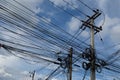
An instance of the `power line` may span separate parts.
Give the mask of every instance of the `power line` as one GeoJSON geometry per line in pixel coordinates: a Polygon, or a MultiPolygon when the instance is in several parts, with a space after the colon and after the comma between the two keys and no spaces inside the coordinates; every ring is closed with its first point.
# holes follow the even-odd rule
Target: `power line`
{"type": "MultiPolygon", "coordinates": [[[[58,26],[54,24],[55,26],[60,27],[58,26]]],[[[24,5],[24,7],[25,7],[25,6],[24,5]]],[[[41,17],[41,16],[40,15],[40,17],[41,17]]],[[[67,34],[68,34],[68,33],[67,32],[67,34]]],[[[69,33],[69,35],[70,35],[70,34],[69,33]]]]}
{"type": "Polygon", "coordinates": [[[17,3],[18,3],[18,2],[17,1],[17,3]]]}
{"type": "MultiPolygon", "coordinates": [[[[19,33],[13,31],[1,26],[2,28],[13,33],[23,37],[27,39],[28,39],[30,38],[19,33]]],[[[30,42],[28,43],[34,46],[36,46],[36,48],[41,49],[52,52],[55,52],[56,54],[55,50],[53,51],[54,50],[49,50],[45,49],[42,47],[38,45],[34,44],[30,42]]],[[[3,34],[5,36],[11,37],[13,39],[17,40],[17,39],[21,41],[26,43],[28,41],[24,40],[21,40],[17,38],[4,33],[0,33],[3,34]]],[[[10,42],[11,43],[10,41],[6,41],[6,42],[10,42]]],[[[3,39],[2,38],[2,40],[3,40],[3,39]]],[[[5,41],[5,40],[4,39],[4,41],[5,41]]],[[[13,42],[12,41],[12,43],[13,43],[13,42]]],[[[21,44],[20,43],[20,45],[21,45],[21,44]]]]}
{"type": "Polygon", "coordinates": [[[85,80],[85,78],[87,74],[87,69],[85,72],[82,80],[85,80]]]}
{"type": "MultiPolygon", "coordinates": [[[[24,50],[12,47],[7,45],[1,44],[3,48],[9,51],[9,52],[13,54],[11,51],[11,50],[17,52],[19,52],[24,55],[24,54],[32,58],[34,57],[42,60],[56,64],[60,64],[58,62],[46,59],[40,56],[44,56],[45,55],[35,53],[35,52],[24,50]]],[[[18,56],[17,55],[17,57],[18,57],[18,56]]],[[[22,57],[21,56],[21,58],[22,58],[22,57]]]]}
{"type": "Polygon", "coordinates": [[[97,12],[95,11],[85,3],[80,0],[76,0],[78,1],[88,8],[94,12],[97,12]]]}
{"type": "Polygon", "coordinates": [[[82,20],[81,20],[77,17],[71,13],[67,11],[61,7],[56,5],[57,4],[53,4],[55,3],[53,2],[49,0],[48,0],[50,3],[54,5],[59,9],[63,11],[73,17],[77,19],[82,22],[82,20]]]}
{"type": "MultiPolygon", "coordinates": [[[[1,13],[2,16],[0,17],[2,20],[10,23],[17,26],[18,29],[21,30],[26,33],[35,38],[39,39],[43,39],[47,41],[49,41],[49,43],[53,44],[63,49],[64,49],[64,46],[62,44],[66,43],[68,45],[72,46],[76,49],[78,50],[76,52],[80,50],[83,51],[86,46],[84,43],[85,46],[81,48],[82,47],[78,45],[80,44],[76,44],[78,43],[77,41],[72,43],[69,43],[69,40],[71,39],[64,38],[66,39],[61,39],[63,38],[63,34],[62,36],[54,34],[48,31],[50,30],[47,28],[42,29],[42,28],[32,28],[35,27],[44,27],[46,24],[41,25],[43,26],[39,25],[35,25],[35,23],[30,21],[30,20],[27,19],[22,16],[24,16],[26,16],[24,13],[21,17],[21,15],[16,14],[15,11],[10,10],[5,8],[6,7],[2,8],[4,7],[0,5],[0,8],[5,10],[6,12],[10,14],[10,15],[7,16],[7,14],[3,14],[1,13]],[[40,33],[37,33],[37,31],[38,29],[41,30],[40,33]],[[28,25],[24,25],[20,24],[23,23],[28,25]],[[31,28],[26,27],[26,26],[30,26],[31,28]],[[48,35],[46,36],[50,38],[46,38],[45,34],[46,35],[48,35]],[[44,31],[46,32],[42,33],[43,29],[44,31]],[[13,21],[8,21],[11,20],[13,21]],[[18,22],[22,22],[20,23],[18,22]],[[33,30],[34,29],[36,30],[33,30]],[[40,35],[42,36],[39,36],[40,35]],[[47,40],[48,39],[50,40],[47,40]]],[[[6,48],[10,50],[12,51],[12,50],[16,52],[20,53],[25,56],[25,55],[29,55],[26,53],[35,53],[33,52],[24,50],[15,48],[11,48],[10,46],[6,48]]],[[[119,66],[117,65],[113,65],[115,64],[111,65],[110,66],[111,69],[107,68],[107,69],[115,71],[113,70],[119,70],[119,66]]],[[[32,54],[29,54],[30,57],[33,57],[39,59],[39,57],[32,54]]],[[[73,39],[72,40],[74,39],[79,41],[79,40],[74,38],[79,35],[72,36],[68,34],[70,37],[70,38],[72,37],[73,39]]],[[[87,24],[86,25],[95,27],[97,27],[89,24],[88,25],[89,21],[88,20],[88,23],[83,22],[85,23],[83,24],[87,24]]],[[[33,48],[32,46],[28,46],[20,44],[22,46],[28,47],[31,48],[29,47],[33,48]]],[[[115,59],[112,59],[112,61],[116,61],[116,57],[115,59]]],[[[15,43],[11,42],[14,44],[18,45],[18,43],[15,43]]],[[[57,25],[53,23],[53,25],[52,26],[50,25],[52,27],[54,24],[54,26],[57,25]]],[[[66,31],[64,35],[67,35],[66,31]]],[[[77,34],[80,32],[78,31],[76,34],[77,34]]],[[[98,59],[97,57],[94,58],[98,59]]],[[[98,28],[94,29],[97,30],[97,29],[98,28]]],[[[52,29],[54,30],[53,27],[52,29]]],[[[10,41],[5,41],[8,42],[10,41]]],[[[79,51],[78,53],[80,54],[79,51]]],[[[67,51],[67,48],[66,49],[67,51]]]]}
{"type": "Polygon", "coordinates": [[[75,9],[79,12],[88,17],[90,17],[88,15],[80,10],[74,6],[70,4],[70,3],[65,0],[63,0],[63,1],[75,9]]]}
{"type": "Polygon", "coordinates": [[[50,74],[45,80],[49,80],[58,70],[59,72],[60,66],[59,66],[51,73],[50,74]]]}
{"type": "Polygon", "coordinates": [[[4,49],[8,51],[8,53],[12,54],[13,56],[17,57],[26,61],[38,63],[40,63],[40,61],[36,61],[29,59],[19,56],[15,54],[11,51],[8,49],[4,49]]]}

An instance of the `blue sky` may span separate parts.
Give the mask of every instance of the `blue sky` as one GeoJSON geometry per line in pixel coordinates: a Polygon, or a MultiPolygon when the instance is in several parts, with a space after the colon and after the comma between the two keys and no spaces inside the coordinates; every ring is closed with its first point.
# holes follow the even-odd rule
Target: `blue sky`
{"type": "MultiPolygon", "coordinates": [[[[9,5],[4,3],[4,0],[2,0],[1,0],[0,4],[4,5],[18,14],[29,20],[35,24],[33,25],[40,25],[44,26],[44,28],[48,29],[53,29],[53,30],[50,30],[52,32],[60,37],[64,37],[66,41],[72,38],[68,35],[65,35],[64,32],[55,29],[56,31],[51,26],[48,25],[43,23],[41,19],[40,21],[37,16],[41,16],[46,19],[48,24],[52,22],[59,26],[59,27],[67,32],[72,35],[76,34],[75,33],[79,28],[82,23],[79,21],[81,20],[85,20],[88,18],[76,10],[71,6],[67,4],[62,0],[49,0],[53,2],[54,2],[55,5],[51,4],[52,3],[47,0],[15,0],[26,6],[35,12],[35,14],[34,14],[28,10],[25,9],[21,6],[12,0],[5,0],[5,1],[9,2],[14,5],[24,10],[31,15],[24,15],[22,11],[14,8],[9,5]],[[72,13],[75,17],[68,14],[69,13],[72,13]],[[58,6],[62,8],[62,10],[56,7],[57,6],[58,6]],[[63,12],[63,9],[68,12],[68,13],[63,12]],[[80,20],[77,19],[74,17],[80,18],[80,20]]],[[[97,20],[95,24],[98,26],[102,25],[104,22],[103,29],[100,33],[95,35],[95,46],[99,53],[98,56],[103,57],[101,58],[105,59],[113,53],[120,49],[120,46],[118,45],[114,47],[110,48],[109,47],[120,43],[120,35],[119,37],[120,31],[120,5],[120,1],[118,0],[111,0],[113,1],[107,0],[81,0],[93,9],[97,8],[104,12],[104,14],[100,16],[97,20]],[[101,42],[100,37],[101,36],[103,40],[103,42],[101,42]]],[[[26,57],[27,59],[39,61],[39,63],[32,62],[26,61],[24,60],[9,54],[5,49],[1,48],[0,51],[0,76],[1,80],[29,80],[31,79],[29,71],[30,72],[36,70],[36,74],[35,79],[41,78],[45,78],[49,75],[51,71],[55,70],[58,66],[49,62],[42,60],[38,58],[30,57],[31,56],[26,57]]],[[[26,38],[24,37],[19,36],[8,31],[4,31],[4,29],[0,27],[0,39],[5,39],[11,41],[35,47],[31,44],[42,46],[42,48],[54,51],[49,53],[49,52],[42,50],[27,48],[24,49],[29,50],[35,52],[33,53],[37,53],[41,52],[41,54],[47,57],[47,59],[55,61],[54,60],[53,58],[57,56],[53,54],[55,53],[54,52],[64,51],[60,47],[53,45],[48,42],[41,39],[39,40],[29,36],[33,33],[27,34],[27,33],[20,30],[11,24],[2,23],[1,19],[0,26],[3,26],[9,29],[26,36],[26,38]]],[[[97,80],[113,80],[113,78],[119,78],[120,74],[116,73],[103,69],[102,73],[97,73],[97,80]]],[[[86,7],[76,0],[65,0],[80,10],[88,15],[92,15],[93,13],[91,10],[86,7]]],[[[74,70],[76,70],[73,74],[73,76],[74,80],[82,79],[82,78],[84,71],[82,68],[77,68],[74,70]]],[[[87,29],[81,33],[77,38],[83,41],[87,39],[90,35],[89,34],[89,29],[87,29]]],[[[63,80],[66,75],[62,72],[57,76],[52,79],[52,80],[63,80]],[[60,77],[64,78],[60,79],[60,77]]],[[[57,44],[63,47],[67,46],[66,50],[67,49],[71,46],[66,45],[65,43],[61,44],[57,44]]],[[[34,31],[38,33],[38,35],[43,35],[43,37],[46,33],[46,32],[43,34],[36,30],[34,30],[34,31]]],[[[45,39],[56,41],[49,37],[45,36],[45,38],[45,39]]],[[[12,45],[13,46],[17,48],[23,49],[25,47],[23,47],[12,45]]],[[[23,54],[19,53],[12,52],[17,55],[21,54],[22,56],[26,56],[28,55],[22,55],[23,54]]],[[[0,40],[0,43],[4,43],[10,45],[12,44],[8,43],[7,43],[0,40]]],[[[86,80],[89,79],[89,70],[87,74],[86,80]]],[[[27,26],[22,22],[21,21],[19,25],[27,26]]],[[[119,60],[114,63],[119,65],[120,59],[119,60]]],[[[13,20],[14,23],[20,22],[16,20],[17,21],[13,20]]],[[[90,39],[85,42],[89,44],[90,39]]],[[[1,12],[0,14],[4,13],[4,11],[0,10],[1,12]]],[[[80,44],[84,47],[84,44],[80,44]]],[[[7,13],[4,14],[8,15],[7,13]]]]}

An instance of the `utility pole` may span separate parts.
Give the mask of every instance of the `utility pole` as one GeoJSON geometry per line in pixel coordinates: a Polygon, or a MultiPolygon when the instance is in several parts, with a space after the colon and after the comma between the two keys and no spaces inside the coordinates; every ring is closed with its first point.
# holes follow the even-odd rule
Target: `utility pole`
{"type": "Polygon", "coordinates": [[[68,78],[67,76],[68,79],[66,80],[72,80],[72,60],[73,48],[70,48],[68,56],[68,78]]]}
{"type": "Polygon", "coordinates": [[[32,74],[32,80],[34,80],[35,74],[35,69],[32,74]]]}
{"type": "Polygon", "coordinates": [[[31,73],[30,77],[32,77],[32,80],[34,80],[35,76],[35,69],[33,72],[29,72],[31,73]]]}
{"type": "Polygon", "coordinates": [[[94,36],[96,33],[101,31],[102,29],[101,25],[100,27],[95,26],[94,24],[94,20],[101,15],[101,12],[98,10],[94,10],[95,13],[90,17],[88,17],[90,18],[85,21],[83,21],[83,23],[81,27],[82,28],[83,28],[83,31],[87,26],[90,30],[90,38],[91,36],[90,41],[90,58],[91,56],[90,65],[91,63],[90,68],[90,80],[96,80],[96,72],[95,74],[96,70],[95,68],[96,66],[96,58],[95,54],[94,41],[94,36]],[[86,27],[83,27],[84,25],[86,27]]]}
{"type": "MultiPolygon", "coordinates": [[[[91,55],[90,53],[91,59],[92,59],[90,63],[91,63],[90,71],[91,71],[90,77],[91,75],[90,80],[96,80],[95,69],[95,60],[96,62],[95,57],[94,44],[94,28],[95,27],[91,26],[90,34],[91,32],[90,37],[91,35],[90,43],[91,41],[90,45],[91,55]]],[[[94,20],[92,18],[90,24],[94,25],[94,20]]]]}

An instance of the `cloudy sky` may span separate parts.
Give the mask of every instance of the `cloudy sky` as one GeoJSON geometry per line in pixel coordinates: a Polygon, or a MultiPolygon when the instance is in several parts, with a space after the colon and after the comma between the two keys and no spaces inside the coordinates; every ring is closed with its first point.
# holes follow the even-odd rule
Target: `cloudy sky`
{"type": "MultiPolygon", "coordinates": [[[[85,15],[81,13],[74,9],[76,8],[80,10],[89,16],[93,14],[93,12],[85,6],[79,2],[79,0],[65,0],[66,2],[70,2],[68,3],[74,5],[72,6],[71,6],[66,3],[62,0],[50,0],[50,1],[46,0],[15,0],[17,1],[35,12],[35,14],[31,13],[32,12],[26,11],[28,12],[34,16],[38,15],[43,16],[46,20],[47,18],[48,23],[51,22],[55,23],[55,24],[60,26],[63,29],[72,35],[76,34],[75,33],[79,28],[82,23],[81,24],[80,20],[86,20],[87,18],[85,15]],[[71,13],[75,16],[72,16],[69,14],[67,13],[71,13]],[[58,6],[62,8],[62,10],[57,7],[55,6],[58,6]],[[69,11],[66,13],[63,10],[69,11]],[[50,2],[51,1],[55,4],[54,5],[50,2]]],[[[102,25],[103,30],[98,34],[95,35],[95,46],[97,50],[100,50],[100,55],[104,54],[105,56],[111,54],[117,50],[120,49],[120,46],[118,45],[116,44],[120,44],[120,35],[119,37],[120,31],[119,32],[120,28],[120,0],[80,0],[82,1],[87,4],[90,8],[95,9],[99,9],[102,11],[102,15],[100,17],[96,22],[95,25],[100,26],[102,25]],[[117,45],[117,46],[110,48],[108,48],[114,45],[117,45]],[[103,41],[99,40],[102,38],[103,41]]],[[[13,55],[9,55],[7,51],[2,48],[0,48],[0,80],[29,80],[31,79],[30,74],[29,72],[33,72],[34,70],[39,69],[45,68],[45,65],[47,69],[43,71],[44,70],[39,70],[42,72],[37,71],[35,79],[37,80],[39,78],[45,78],[49,73],[48,71],[50,70],[51,71],[57,67],[53,64],[48,64],[50,63],[46,62],[45,63],[42,61],[39,63],[30,62],[30,63],[13,55]],[[52,70],[51,68],[52,66],[52,70]]],[[[112,75],[106,73],[108,73],[106,70],[99,74],[101,76],[97,77],[97,80],[112,80],[115,78],[117,79],[120,75],[120,74],[118,74],[113,77],[112,75]]],[[[84,41],[85,40],[89,37],[89,31],[87,30],[85,30],[77,37],[84,41]]],[[[20,5],[13,0],[5,0],[6,1],[18,7],[24,9],[20,5]]],[[[36,23],[37,24],[39,24],[39,21],[36,19],[32,20],[31,17],[27,16],[23,16],[26,18],[36,23]]],[[[4,33],[1,31],[0,33],[2,33],[0,38],[8,39],[8,40],[14,40],[9,38],[3,35],[4,33]]],[[[80,74],[76,72],[74,76],[75,78],[75,80],[79,80],[79,76],[75,76],[76,75],[80,75],[80,74]]],[[[19,11],[18,11],[12,7],[9,7],[18,13],[22,15],[23,14],[19,11]]],[[[19,39],[24,40],[14,35],[6,32],[5,34],[9,34],[19,39]]],[[[41,44],[39,44],[44,46],[44,48],[48,48],[45,45],[48,43],[44,44],[42,44],[45,43],[41,41],[41,44]]],[[[54,46],[54,50],[57,51],[61,50],[58,47],[54,46]]],[[[28,35],[18,30],[18,31],[15,32],[20,32],[21,34],[28,35]]],[[[4,1],[4,0],[1,0],[0,5],[4,3],[4,1]]],[[[5,26],[7,26],[6,25],[0,22],[0,25],[5,26]]],[[[57,79],[58,78],[54,79],[51,80],[59,80],[59,78],[57,79]]],[[[87,43],[89,43],[89,40],[87,40],[87,43]]],[[[120,62],[120,61],[116,62],[116,63],[120,62]]],[[[113,74],[112,73],[112,72],[109,73],[113,74]]],[[[1,40],[0,43],[2,42],[1,40]]]]}

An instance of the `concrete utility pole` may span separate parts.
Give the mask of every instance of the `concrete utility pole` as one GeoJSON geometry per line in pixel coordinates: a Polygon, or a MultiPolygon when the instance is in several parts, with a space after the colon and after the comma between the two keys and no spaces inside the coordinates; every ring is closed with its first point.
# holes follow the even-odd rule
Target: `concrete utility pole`
{"type": "Polygon", "coordinates": [[[91,49],[90,53],[91,51],[90,56],[91,57],[90,64],[91,64],[90,67],[90,80],[96,80],[96,75],[95,73],[96,69],[95,68],[96,64],[95,66],[96,60],[95,52],[94,48],[95,50],[94,45],[94,36],[96,33],[101,31],[102,29],[102,27],[98,27],[94,25],[94,20],[101,15],[101,12],[99,10],[95,10],[97,11],[93,11],[96,13],[94,14],[90,17],[88,17],[90,18],[85,21],[83,21],[83,25],[82,24],[81,28],[85,29],[84,28],[83,26],[87,27],[89,28],[91,33],[90,36],[91,36],[90,41],[90,51],[91,49]]]}
{"type": "MultiPolygon", "coordinates": [[[[90,53],[91,57],[92,60],[91,61],[91,66],[90,69],[91,73],[90,77],[91,75],[90,80],[96,80],[95,69],[95,60],[96,62],[95,57],[94,44],[94,28],[95,27],[91,26],[91,30],[89,31],[91,31],[91,35],[89,36],[91,36],[90,43],[91,41],[90,45],[91,55],[90,53]]],[[[94,25],[94,20],[92,18],[90,24],[94,25]]]]}
{"type": "Polygon", "coordinates": [[[68,69],[68,79],[66,80],[72,80],[72,60],[73,48],[70,48],[70,50],[68,56],[68,66],[69,64],[68,69]]]}

